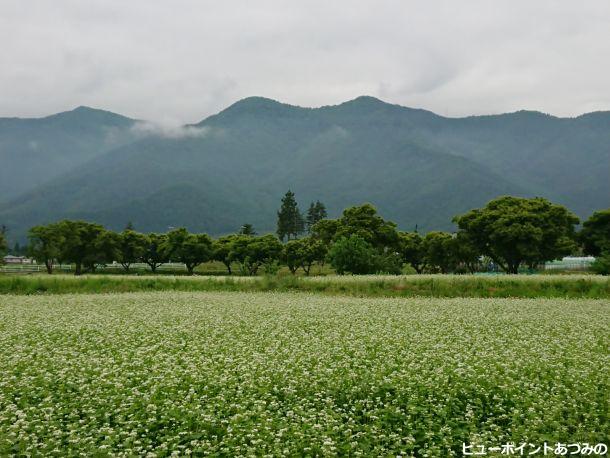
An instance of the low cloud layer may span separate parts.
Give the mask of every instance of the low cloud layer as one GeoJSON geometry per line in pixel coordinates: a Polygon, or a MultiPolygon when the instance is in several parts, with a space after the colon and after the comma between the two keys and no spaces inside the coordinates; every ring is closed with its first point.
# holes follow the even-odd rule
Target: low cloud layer
{"type": "Polygon", "coordinates": [[[157,136],[165,138],[192,138],[203,137],[209,134],[211,128],[185,125],[171,124],[165,124],[154,122],[143,121],[141,122],[137,122],[131,127],[131,131],[137,135],[144,136],[157,136]]]}
{"type": "Polygon", "coordinates": [[[366,93],[397,104],[429,109],[443,115],[456,116],[534,109],[565,117],[610,108],[610,26],[610,3],[606,0],[493,0],[364,0],[290,2],[275,0],[217,2],[210,0],[178,0],[165,2],[106,0],[3,0],[0,18],[0,116],[40,116],[86,104],[142,119],[178,119],[180,123],[194,123],[243,97],[260,95],[303,106],[333,105],[366,93]]]}

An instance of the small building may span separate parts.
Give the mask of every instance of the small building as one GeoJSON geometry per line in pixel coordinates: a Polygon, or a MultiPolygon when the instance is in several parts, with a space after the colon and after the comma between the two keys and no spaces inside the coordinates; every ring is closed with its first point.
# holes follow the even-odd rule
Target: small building
{"type": "Polygon", "coordinates": [[[588,270],[593,262],[595,261],[595,258],[591,256],[581,257],[574,257],[568,256],[561,259],[545,263],[545,270],[588,270]]]}
{"type": "Polygon", "coordinates": [[[4,256],[3,261],[6,264],[34,264],[34,260],[33,259],[22,256],[6,255],[8,256],[4,256]]]}

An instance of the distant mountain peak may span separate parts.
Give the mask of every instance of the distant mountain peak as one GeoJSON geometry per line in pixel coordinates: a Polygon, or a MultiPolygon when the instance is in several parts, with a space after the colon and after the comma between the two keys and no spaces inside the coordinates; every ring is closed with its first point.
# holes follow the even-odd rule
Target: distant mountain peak
{"type": "Polygon", "coordinates": [[[367,95],[357,96],[356,98],[349,101],[345,102],[345,104],[370,105],[387,105],[389,104],[375,97],[367,95]]]}
{"type": "Polygon", "coordinates": [[[81,105],[70,111],[74,112],[78,112],[97,111],[104,111],[98,109],[83,105],[81,105]]]}
{"type": "Polygon", "coordinates": [[[273,118],[286,116],[294,113],[298,113],[309,109],[287,104],[268,98],[260,96],[252,96],[240,100],[234,103],[227,108],[217,114],[203,120],[195,125],[201,125],[210,121],[217,120],[227,120],[235,118],[256,116],[257,117],[268,117],[273,118]]]}
{"type": "Polygon", "coordinates": [[[119,114],[106,110],[105,110],[82,105],[71,110],[57,113],[40,119],[43,121],[58,122],[75,122],[79,123],[83,122],[94,123],[126,124],[134,122],[135,120],[119,114]]]}
{"type": "Polygon", "coordinates": [[[110,114],[117,116],[123,116],[109,111],[82,105],[81,105],[69,110],[63,111],[46,117],[61,116],[81,115],[94,114],[99,114],[103,113],[110,114]]]}
{"type": "Polygon", "coordinates": [[[274,109],[278,107],[291,107],[291,106],[280,102],[270,98],[259,96],[251,96],[240,100],[229,106],[225,111],[247,110],[262,109],[274,109]]]}

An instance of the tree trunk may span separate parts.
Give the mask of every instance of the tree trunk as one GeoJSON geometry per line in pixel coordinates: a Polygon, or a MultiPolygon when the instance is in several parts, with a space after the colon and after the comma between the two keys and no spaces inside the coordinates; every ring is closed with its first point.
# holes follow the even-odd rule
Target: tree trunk
{"type": "Polygon", "coordinates": [[[230,262],[228,263],[226,262],[224,263],[228,271],[228,274],[231,275],[232,275],[231,263],[230,262]]]}
{"type": "Polygon", "coordinates": [[[82,264],[80,263],[76,263],[75,268],[75,276],[78,276],[82,274],[82,264]]]}
{"type": "Polygon", "coordinates": [[[130,271],[130,264],[128,263],[123,263],[122,266],[124,269],[125,273],[129,273],[130,271]]]}
{"type": "Polygon", "coordinates": [[[196,265],[188,264],[189,263],[185,264],[188,274],[189,275],[193,275],[193,271],[195,266],[196,265]]]}
{"type": "Polygon", "coordinates": [[[54,261],[46,259],[48,260],[45,260],[45,266],[48,274],[52,274],[53,268],[53,262],[54,261]]]}
{"type": "Polygon", "coordinates": [[[508,273],[513,274],[518,274],[518,268],[520,263],[518,262],[516,263],[509,263],[508,266],[508,273]]]}

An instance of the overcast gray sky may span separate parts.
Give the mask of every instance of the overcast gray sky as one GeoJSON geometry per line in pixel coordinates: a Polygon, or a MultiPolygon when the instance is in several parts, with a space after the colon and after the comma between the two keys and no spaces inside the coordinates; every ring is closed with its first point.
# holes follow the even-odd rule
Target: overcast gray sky
{"type": "Polygon", "coordinates": [[[402,105],[425,108],[444,115],[457,116],[534,109],[565,117],[610,108],[610,0],[343,0],[212,0],[0,0],[0,116],[41,116],[87,104],[135,117],[163,122],[195,122],[246,96],[259,95],[298,105],[317,106],[339,103],[364,94],[402,105]]]}

